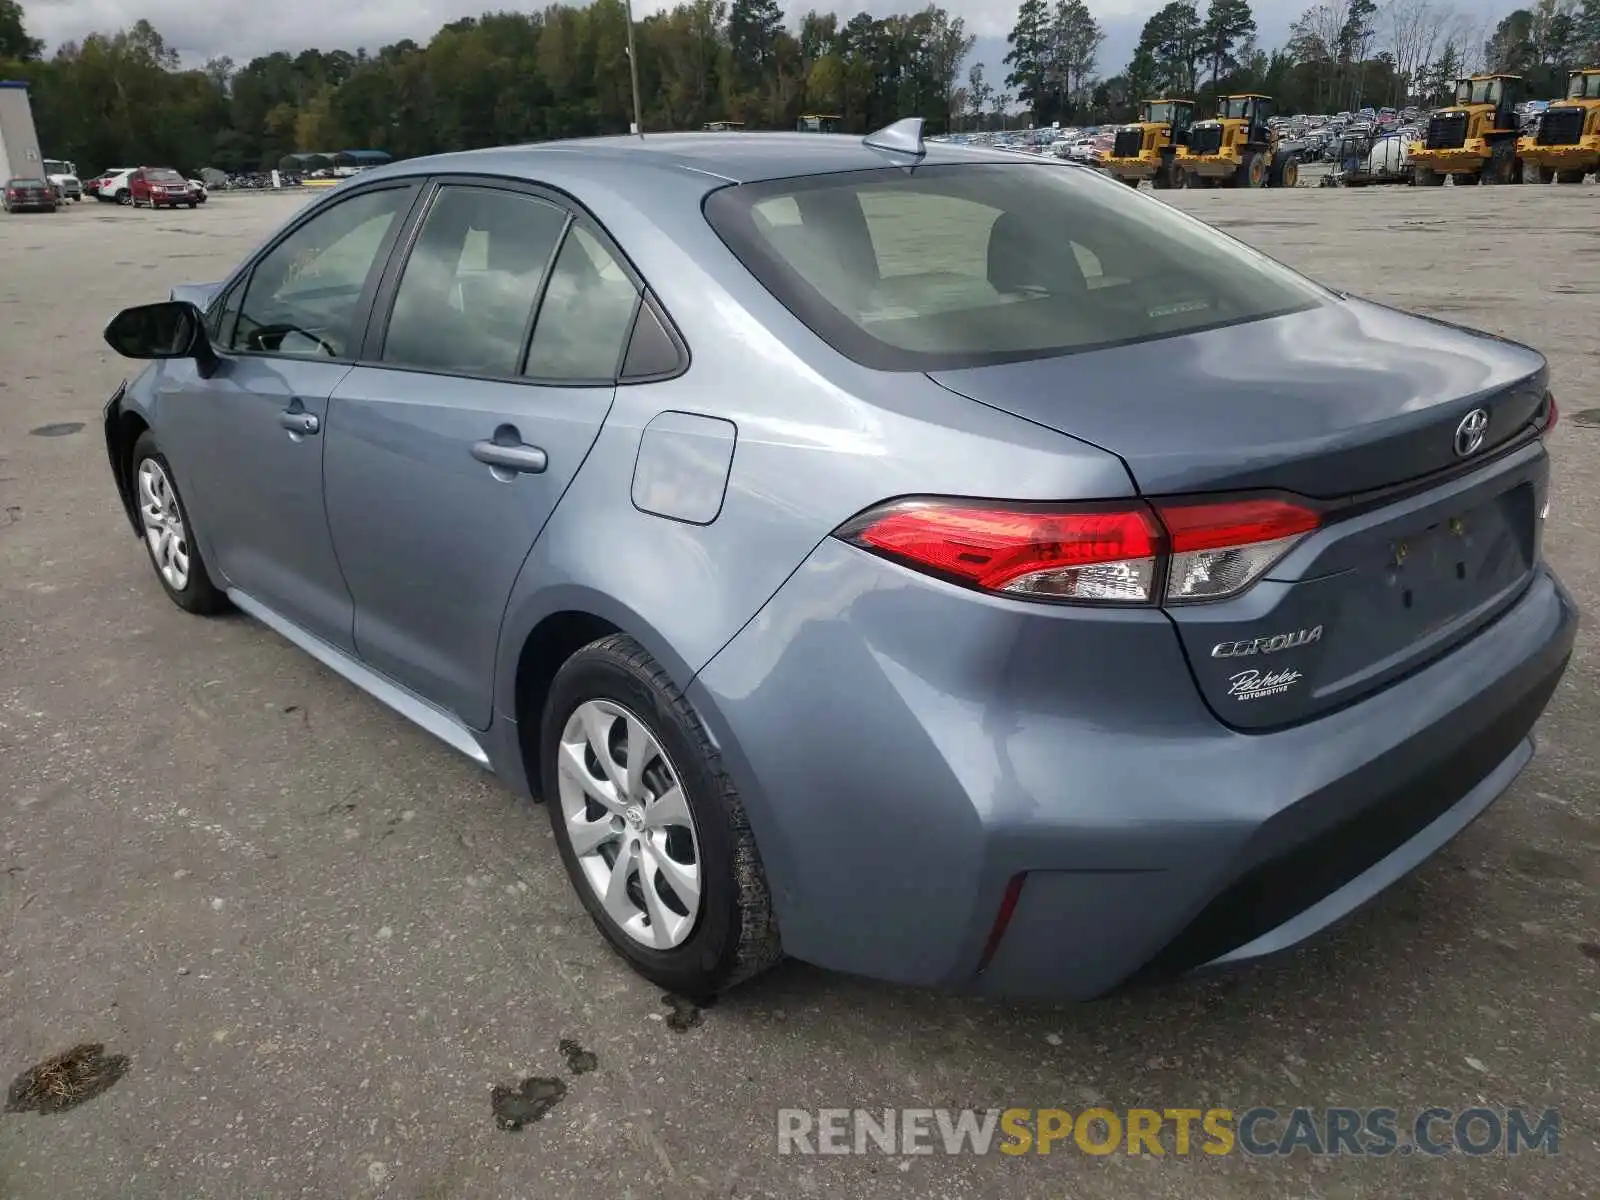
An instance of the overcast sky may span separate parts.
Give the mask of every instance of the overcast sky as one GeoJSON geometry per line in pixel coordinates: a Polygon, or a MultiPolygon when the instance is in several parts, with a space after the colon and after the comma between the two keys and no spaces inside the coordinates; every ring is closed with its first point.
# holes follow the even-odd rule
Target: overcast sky
{"type": "MultiPolygon", "coordinates": [[[[146,17],[190,66],[224,53],[241,64],[256,56],[276,50],[378,48],[408,37],[423,43],[445,23],[492,8],[534,8],[535,4],[495,3],[478,0],[371,0],[340,3],[318,0],[22,0],[29,32],[53,46],[93,31],[113,31],[146,17]]],[[[974,58],[985,62],[992,83],[1005,73],[1000,61],[1006,50],[1004,39],[1016,16],[1017,0],[944,0],[948,10],[966,19],[968,30],[980,37],[974,58]]],[[[1100,55],[1099,73],[1112,75],[1126,64],[1143,23],[1165,0],[1088,0],[1108,35],[1100,55]]],[[[1312,0],[1253,0],[1263,45],[1280,44],[1291,22],[1312,0]]],[[[872,3],[831,5],[845,15],[865,9],[876,14],[919,9],[926,0],[876,0],[872,3]]],[[[1509,6],[1509,0],[1457,0],[1457,7],[1484,15],[1509,6]]],[[[635,16],[667,6],[657,0],[635,0],[635,16]]],[[[813,6],[805,3],[791,6],[791,17],[813,6]]],[[[814,7],[826,11],[828,0],[818,0],[814,7]]]]}

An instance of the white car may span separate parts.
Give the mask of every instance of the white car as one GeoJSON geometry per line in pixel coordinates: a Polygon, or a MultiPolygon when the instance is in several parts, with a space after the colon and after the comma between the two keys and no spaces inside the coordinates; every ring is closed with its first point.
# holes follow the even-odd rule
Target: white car
{"type": "Polygon", "coordinates": [[[95,192],[96,199],[105,202],[114,202],[126,206],[133,204],[129,181],[131,174],[140,168],[113,168],[101,176],[101,182],[95,192]]]}
{"type": "Polygon", "coordinates": [[[205,204],[208,198],[208,191],[202,180],[191,178],[186,181],[193,198],[200,204],[205,204]]]}

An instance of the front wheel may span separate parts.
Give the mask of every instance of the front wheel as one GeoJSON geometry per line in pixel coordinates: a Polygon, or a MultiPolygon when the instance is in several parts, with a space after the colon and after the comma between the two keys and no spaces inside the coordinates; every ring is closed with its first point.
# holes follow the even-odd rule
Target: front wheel
{"type": "Polygon", "coordinates": [[[116,192],[116,202],[122,206],[132,206],[134,202],[131,192],[125,189],[116,192]]]}
{"type": "Polygon", "coordinates": [[[172,470],[151,433],[146,430],[135,443],[131,467],[133,487],[146,548],[161,585],[173,602],[187,611],[199,615],[211,615],[228,610],[229,602],[211,581],[198,545],[193,540],[191,523],[175,483],[172,470]]]}
{"type": "Polygon", "coordinates": [[[699,719],[666,671],[634,639],[618,633],[589,644],[564,663],[551,686],[539,732],[541,786],[561,858],[583,905],[615,951],[640,974],[659,986],[690,997],[707,996],[763,971],[781,957],[779,937],[761,861],[743,805],[699,719]]]}

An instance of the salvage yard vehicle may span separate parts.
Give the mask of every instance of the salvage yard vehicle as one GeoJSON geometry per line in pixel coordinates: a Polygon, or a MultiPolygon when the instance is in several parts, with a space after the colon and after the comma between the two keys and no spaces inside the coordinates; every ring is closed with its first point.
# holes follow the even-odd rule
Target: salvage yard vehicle
{"type": "Polygon", "coordinates": [[[925,141],[915,119],[869,135],[693,134],[589,139],[449,154],[378,167],[311,201],[228,276],[119,313],[104,336],[120,355],[150,362],[106,403],[103,429],[114,486],[165,595],[194,615],[238,607],[547,808],[561,862],[602,936],[642,975],[673,992],[700,996],[754,975],[786,953],[843,972],[999,994],[1074,997],[1282,951],[1336,922],[1435,853],[1503,793],[1534,753],[1529,735],[1572,654],[1577,612],[1541,554],[1555,408],[1545,360],[1532,348],[1328,290],[1149,195],[1049,159],[925,141]]]}
{"type": "Polygon", "coordinates": [[[1189,128],[1193,121],[1194,102],[1186,99],[1146,100],[1142,105],[1139,122],[1121,127],[1115,134],[1110,153],[1101,160],[1100,166],[1110,174],[1135,187],[1143,180],[1150,180],[1155,188],[1164,189],[1182,186],[1186,178],[1174,160],[1186,142],[1189,128]]]}
{"type": "Polygon", "coordinates": [[[1518,141],[1518,154],[1523,166],[1524,182],[1581,184],[1588,173],[1600,171],[1600,68],[1586,68],[1571,72],[1565,101],[1552,102],[1540,117],[1537,129],[1518,141]]]}
{"type": "Polygon", "coordinates": [[[1398,131],[1388,132],[1371,126],[1359,125],[1347,129],[1340,140],[1336,169],[1321,177],[1321,186],[1357,187],[1385,183],[1411,183],[1412,179],[1408,158],[1408,142],[1398,131]]]}
{"type": "Polygon", "coordinates": [[[75,164],[69,161],[45,159],[43,163],[43,169],[47,178],[56,190],[58,197],[64,200],[79,202],[83,199],[83,186],[78,176],[75,164]]]}
{"type": "Polygon", "coordinates": [[[1184,172],[1189,183],[1205,186],[1252,187],[1297,187],[1300,157],[1292,150],[1281,146],[1279,136],[1269,125],[1273,100],[1260,94],[1239,94],[1220,98],[1217,118],[1192,124],[1186,153],[1174,157],[1175,166],[1184,172]]]}
{"type": "Polygon", "coordinates": [[[51,183],[46,179],[38,177],[19,177],[6,180],[0,191],[0,206],[6,213],[33,212],[56,212],[59,201],[58,194],[51,183]]]}
{"type": "Polygon", "coordinates": [[[1409,154],[1416,186],[1441,186],[1449,175],[1458,185],[1519,183],[1523,180],[1517,157],[1519,123],[1516,111],[1523,83],[1520,76],[1494,74],[1474,76],[1457,81],[1455,104],[1435,112],[1429,120],[1422,140],[1411,145],[1409,154]]]}
{"type": "Polygon", "coordinates": [[[142,167],[130,173],[127,180],[127,188],[132,206],[156,209],[163,207],[177,208],[183,205],[193,210],[199,202],[188,181],[175,169],[156,167],[142,167]]]}

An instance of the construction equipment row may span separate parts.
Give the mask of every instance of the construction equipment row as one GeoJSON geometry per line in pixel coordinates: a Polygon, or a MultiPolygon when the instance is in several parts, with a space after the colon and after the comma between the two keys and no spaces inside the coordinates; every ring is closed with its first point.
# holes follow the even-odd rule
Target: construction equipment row
{"type": "MultiPolygon", "coordinates": [[[[1440,186],[1452,175],[1456,184],[1577,183],[1600,168],[1600,67],[1571,72],[1566,97],[1549,105],[1532,131],[1522,131],[1517,115],[1523,79],[1498,73],[1459,79],[1454,104],[1432,114],[1422,141],[1408,145],[1409,181],[1418,186],[1440,186]]],[[[1195,122],[1193,100],[1168,98],[1144,101],[1138,122],[1121,128],[1101,168],[1134,187],[1146,179],[1159,189],[1196,186],[1293,187],[1298,183],[1299,157],[1268,124],[1273,99],[1258,93],[1223,96],[1215,119],[1195,122]]],[[[1371,177],[1407,179],[1403,171],[1371,177]]],[[[1349,182],[1370,181],[1353,175],[1349,182]]]]}

